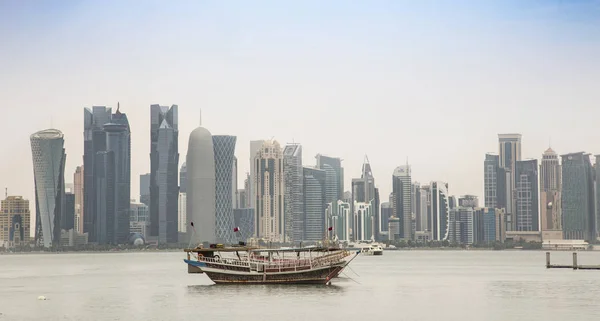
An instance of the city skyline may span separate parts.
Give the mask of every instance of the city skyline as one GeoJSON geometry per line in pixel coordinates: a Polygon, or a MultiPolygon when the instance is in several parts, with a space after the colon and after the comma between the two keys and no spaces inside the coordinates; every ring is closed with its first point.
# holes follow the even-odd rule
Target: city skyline
{"type": "MultiPolygon", "coordinates": [[[[518,132],[523,135],[522,159],[535,158],[550,145],[559,153],[593,150],[599,138],[591,129],[598,114],[594,108],[600,96],[594,85],[600,72],[600,48],[588,44],[598,36],[597,22],[590,18],[599,10],[590,4],[501,2],[497,3],[381,3],[377,5],[303,2],[275,4],[268,14],[241,2],[242,10],[230,10],[233,4],[149,4],[143,8],[133,8],[109,1],[105,3],[61,4],[67,11],[46,15],[47,6],[29,6],[20,2],[0,3],[5,49],[0,54],[1,80],[6,106],[6,118],[27,120],[1,127],[1,136],[15,138],[6,142],[14,157],[0,159],[0,181],[10,192],[33,200],[32,174],[27,146],[28,135],[42,128],[56,127],[65,133],[65,147],[70,153],[64,172],[73,173],[83,154],[80,107],[92,105],[116,106],[117,101],[127,110],[132,129],[132,178],[150,171],[149,147],[145,140],[149,129],[147,105],[160,101],[180,104],[180,155],[187,154],[185,139],[198,124],[200,108],[213,133],[238,136],[239,174],[249,171],[248,140],[275,138],[283,144],[294,141],[304,144],[303,163],[313,164],[312,156],[321,153],[343,158],[347,178],[360,176],[363,155],[368,154],[382,195],[388,195],[392,188],[382,180],[407,158],[413,167],[413,178],[418,181],[446,180],[455,194],[476,194],[482,199],[482,174],[477,168],[484,152],[496,152],[496,133],[518,132]],[[152,39],[140,35],[166,16],[177,17],[174,23],[159,28],[152,39]],[[101,14],[126,17],[108,25],[82,24],[101,14]],[[392,149],[387,147],[390,137],[411,137],[392,149]],[[469,143],[457,153],[457,144],[440,144],[440,140],[469,143]],[[299,13],[292,20],[281,21],[287,11],[299,13]],[[468,131],[461,127],[466,114],[472,121],[468,131]],[[154,50],[157,41],[174,50],[154,50]],[[305,28],[313,18],[322,29],[305,28]],[[397,121],[408,117],[412,120],[397,126],[397,121]],[[434,155],[445,155],[444,162],[436,161],[434,155]],[[306,123],[323,131],[307,130],[306,123]],[[325,12],[315,18],[307,13],[325,12]],[[585,17],[575,23],[573,17],[585,17]]],[[[132,195],[139,195],[137,184],[132,184],[132,195]]],[[[345,189],[351,189],[347,179],[345,189]]]]}

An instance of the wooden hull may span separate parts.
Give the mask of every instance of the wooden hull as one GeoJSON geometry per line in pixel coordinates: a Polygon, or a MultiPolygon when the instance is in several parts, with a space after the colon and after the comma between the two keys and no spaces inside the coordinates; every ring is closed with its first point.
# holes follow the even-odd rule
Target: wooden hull
{"type": "Polygon", "coordinates": [[[326,284],[341,273],[345,266],[343,263],[312,269],[299,271],[277,272],[259,272],[247,270],[226,270],[214,267],[208,267],[206,263],[185,260],[188,265],[200,270],[208,276],[211,280],[217,284],[326,284]]]}

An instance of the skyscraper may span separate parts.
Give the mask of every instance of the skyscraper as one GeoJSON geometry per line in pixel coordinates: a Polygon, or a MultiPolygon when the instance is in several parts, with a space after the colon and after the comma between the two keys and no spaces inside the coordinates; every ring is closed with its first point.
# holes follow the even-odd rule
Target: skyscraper
{"type": "Polygon", "coordinates": [[[510,172],[510,175],[507,175],[507,190],[510,191],[506,196],[506,218],[510,225],[510,230],[517,230],[517,221],[515,217],[515,213],[517,204],[516,177],[516,163],[521,160],[521,142],[522,134],[499,134],[499,167],[505,169],[506,172],[510,172]]]}
{"type": "Polygon", "coordinates": [[[150,185],[150,235],[157,238],[159,243],[178,243],[178,197],[179,193],[178,176],[179,164],[178,141],[178,106],[174,104],[170,107],[157,105],[151,105],[151,149],[150,156],[151,160],[150,185]]]}
{"type": "Polygon", "coordinates": [[[61,219],[61,229],[67,231],[75,228],[75,193],[65,193],[65,208],[63,212],[63,216],[61,219]]]}
{"type": "MultiPolygon", "coordinates": [[[[431,209],[431,189],[430,185],[422,185],[420,192],[420,207],[421,215],[420,213],[421,219],[421,226],[422,230],[420,231],[431,233],[432,229],[431,224],[431,216],[432,218],[431,209]]],[[[431,236],[428,238],[431,239],[431,236]]]]}
{"type": "Polygon", "coordinates": [[[63,215],[65,204],[64,170],[66,158],[63,135],[59,130],[53,129],[49,129],[33,133],[30,138],[31,142],[34,174],[36,206],[36,219],[35,238],[36,244],[46,247],[60,246],[61,224],[60,220],[63,215]]]}
{"type": "Polygon", "coordinates": [[[423,221],[422,213],[420,209],[421,205],[420,198],[421,187],[419,182],[413,182],[411,185],[411,211],[415,217],[415,231],[420,231],[424,230],[422,225],[423,221]]]}
{"type": "Polygon", "coordinates": [[[562,204],[562,219],[563,235],[564,239],[581,239],[590,241],[595,240],[596,236],[593,176],[592,168],[589,154],[581,152],[562,155],[562,190],[561,194],[562,204]]]}
{"type": "Polygon", "coordinates": [[[344,241],[349,242],[350,240],[351,229],[353,217],[351,213],[351,207],[348,203],[341,200],[337,200],[336,204],[328,204],[328,211],[327,216],[329,220],[327,227],[332,227],[332,233],[331,237],[340,241],[344,241]],[[333,205],[337,207],[336,213],[335,215],[331,214],[334,212],[332,209],[333,205]]]}
{"type": "Polygon", "coordinates": [[[74,178],[74,183],[75,205],[75,229],[78,234],[83,234],[84,208],[84,166],[78,166],[75,171],[74,178]]]}
{"type": "Polygon", "coordinates": [[[303,177],[304,199],[303,203],[304,207],[304,240],[311,241],[318,241],[323,239],[325,235],[327,227],[325,226],[326,199],[325,187],[326,179],[326,175],[325,171],[314,168],[303,167],[303,177]]]}
{"type": "Polygon", "coordinates": [[[5,244],[8,242],[9,247],[28,243],[30,238],[30,214],[29,201],[20,196],[8,196],[3,200],[1,201],[0,210],[0,225],[4,227],[0,229],[0,244],[5,244]]]}
{"type": "Polygon", "coordinates": [[[344,199],[344,170],[341,164],[342,160],[341,158],[336,158],[317,154],[316,157],[317,168],[327,171],[327,167],[331,168],[335,174],[333,177],[333,181],[327,184],[328,202],[333,200],[335,197],[335,201],[344,199]]]}
{"type": "Polygon", "coordinates": [[[458,206],[461,207],[465,207],[478,208],[479,206],[479,201],[477,196],[473,195],[464,195],[458,198],[458,206]]]}
{"type": "Polygon", "coordinates": [[[140,181],[139,185],[140,191],[140,203],[142,203],[149,207],[150,203],[150,173],[148,173],[140,175],[140,181]]]}
{"type": "Polygon", "coordinates": [[[354,209],[353,216],[354,222],[353,226],[355,226],[352,231],[353,235],[353,239],[356,241],[371,241],[374,237],[374,225],[373,212],[371,207],[371,203],[359,202],[354,202],[353,209],[354,209]]]}
{"type": "Polygon", "coordinates": [[[539,231],[539,214],[538,210],[539,206],[538,198],[539,194],[538,189],[538,165],[537,160],[532,160],[516,161],[515,184],[517,195],[517,205],[515,213],[516,225],[516,231],[539,231]]]}
{"type": "Polygon", "coordinates": [[[187,239],[191,242],[216,242],[216,211],[215,164],[213,141],[211,133],[205,127],[197,127],[190,135],[186,163],[187,172],[186,176],[187,188],[186,186],[187,208],[187,239]],[[194,223],[194,227],[191,227],[190,221],[194,223]]]}
{"type": "Polygon", "coordinates": [[[115,197],[114,210],[115,216],[113,224],[110,228],[114,230],[114,238],[109,241],[115,244],[123,244],[128,241],[129,233],[129,224],[131,180],[131,143],[129,122],[125,113],[121,113],[118,106],[116,113],[112,115],[111,122],[103,126],[106,133],[106,150],[113,153],[114,161],[114,185],[115,197]]]}
{"type": "Polygon", "coordinates": [[[411,240],[412,238],[412,225],[411,182],[411,169],[409,165],[395,167],[393,175],[393,192],[394,196],[393,200],[394,216],[400,220],[400,239],[411,240]]]}
{"type": "Polygon", "coordinates": [[[224,243],[233,243],[235,240],[234,229],[234,221],[232,193],[234,159],[236,136],[220,135],[212,135],[215,161],[215,196],[216,234],[217,242],[224,243]]]}
{"type": "Polygon", "coordinates": [[[256,154],[254,166],[256,169],[254,187],[256,198],[254,202],[255,206],[255,217],[256,221],[255,230],[255,234],[258,238],[262,238],[269,241],[278,242],[283,241],[284,227],[285,226],[283,213],[284,199],[283,160],[282,151],[278,142],[273,140],[263,142],[262,148],[256,154]]]}
{"type": "Polygon", "coordinates": [[[83,191],[84,195],[83,200],[84,203],[83,232],[88,233],[88,238],[90,242],[96,242],[97,201],[96,198],[97,195],[96,168],[95,162],[97,153],[106,151],[106,134],[104,130],[104,125],[110,122],[112,117],[112,109],[102,106],[94,106],[90,109],[84,107],[84,169],[84,183],[83,191]]]}
{"type": "MultiPolygon", "coordinates": [[[[249,203],[248,206],[250,208],[255,208],[256,194],[255,187],[256,175],[255,160],[257,153],[261,150],[262,146],[265,141],[263,140],[255,140],[250,142],[250,180],[248,198],[249,203]]],[[[257,213],[257,211],[254,212],[257,213]]]]}
{"type": "Polygon", "coordinates": [[[381,203],[381,212],[380,210],[381,216],[381,220],[380,218],[381,226],[381,231],[384,232],[388,232],[388,226],[389,218],[394,215],[393,214],[393,208],[391,203],[389,202],[385,202],[381,203]]]}
{"type": "Polygon", "coordinates": [[[182,233],[186,233],[187,229],[187,193],[186,195],[187,187],[187,180],[186,182],[187,171],[186,162],[184,162],[180,169],[179,197],[178,204],[178,232],[182,233]]]}
{"type": "Polygon", "coordinates": [[[284,198],[284,209],[285,227],[284,232],[286,240],[295,242],[303,240],[305,234],[304,227],[305,221],[304,214],[304,173],[302,163],[302,146],[299,144],[289,144],[284,148],[283,155],[283,166],[285,193],[284,198]]]}
{"type": "MultiPolygon", "coordinates": [[[[366,156],[362,168],[361,177],[359,178],[352,179],[352,196],[353,200],[352,205],[354,202],[367,203],[371,203],[371,208],[374,221],[374,229],[373,231],[375,240],[379,240],[379,224],[380,226],[379,217],[379,198],[376,194],[375,182],[368,158],[366,156]]],[[[356,226],[352,228],[360,228],[356,226]]]]}
{"type": "Polygon", "coordinates": [[[231,189],[232,188],[231,192],[232,194],[232,207],[234,210],[237,206],[238,200],[238,167],[237,158],[234,154],[233,158],[232,175],[231,189]]]}
{"type": "Polygon", "coordinates": [[[449,207],[448,184],[443,182],[433,182],[430,184],[431,192],[431,215],[432,239],[434,240],[441,241],[448,240],[449,235],[448,231],[449,219],[449,207]]]}

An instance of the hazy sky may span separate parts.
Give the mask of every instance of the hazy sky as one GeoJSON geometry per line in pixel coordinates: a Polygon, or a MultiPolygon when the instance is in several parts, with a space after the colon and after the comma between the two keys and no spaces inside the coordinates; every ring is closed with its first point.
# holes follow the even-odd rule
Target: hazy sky
{"type": "Polygon", "coordinates": [[[139,174],[149,171],[150,104],[179,105],[181,164],[185,159],[189,134],[198,124],[201,108],[203,125],[213,133],[237,135],[240,185],[249,166],[249,140],[275,138],[282,144],[294,141],[303,144],[305,165],[314,165],[316,153],[342,157],[348,189],[352,177],[359,177],[364,154],[368,155],[383,200],[390,193],[392,169],[409,161],[413,168],[413,180],[424,182],[439,180],[448,182],[451,194],[482,194],[484,153],[497,151],[497,133],[523,133],[523,158],[539,158],[550,142],[558,153],[582,151],[600,154],[600,5],[598,1],[143,1],[38,1],[0,0],[0,98],[2,107],[0,185],[8,188],[11,195],[25,195],[34,205],[34,188],[29,134],[52,126],[64,132],[67,152],[66,182],[71,182],[75,167],[83,162],[83,108],[98,104],[115,108],[119,100],[122,112],[127,112],[132,129],[132,197],[139,198],[139,174]]]}

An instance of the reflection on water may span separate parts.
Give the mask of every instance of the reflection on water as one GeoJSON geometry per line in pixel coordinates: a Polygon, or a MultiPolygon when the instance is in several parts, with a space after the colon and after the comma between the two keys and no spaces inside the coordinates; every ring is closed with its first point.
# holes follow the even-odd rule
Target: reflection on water
{"type": "Polygon", "coordinates": [[[265,285],[243,284],[210,284],[208,285],[191,285],[187,286],[187,291],[189,294],[202,296],[207,295],[229,295],[233,294],[240,295],[255,295],[259,296],[264,295],[274,296],[285,295],[309,295],[314,293],[323,294],[338,294],[344,291],[344,287],[337,285],[298,285],[294,284],[286,285],[265,285]]]}

